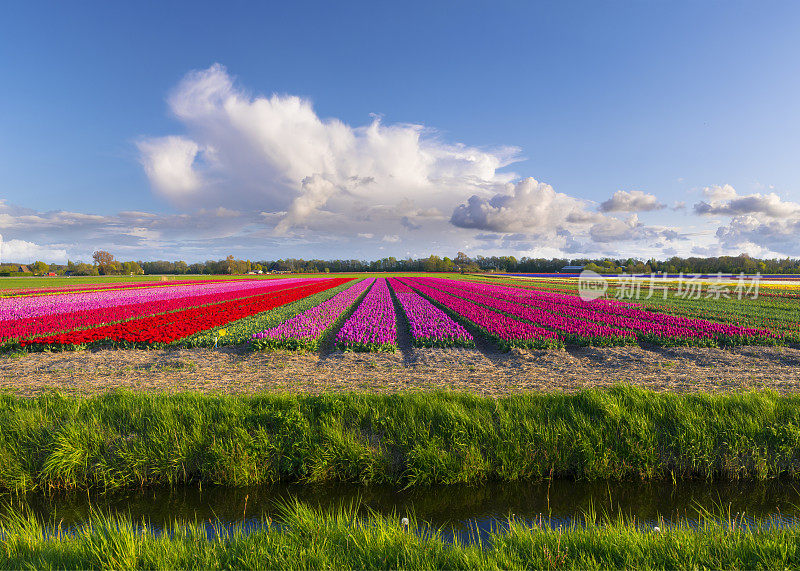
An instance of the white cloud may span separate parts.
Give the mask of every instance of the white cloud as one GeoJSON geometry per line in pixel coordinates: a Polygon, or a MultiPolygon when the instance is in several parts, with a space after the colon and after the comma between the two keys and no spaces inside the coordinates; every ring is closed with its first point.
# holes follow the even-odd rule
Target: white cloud
{"type": "Polygon", "coordinates": [[[67,253],[65,249],[42,245],[32,242],[18,239],[4,240],[2,235],[0,235],[0,263],[31,263],[35,261],[40,260],[50,263],[66,263],[67,259],[67,253]]]}
{"type": "Polygon", "coordinates": [[[739,195],[731,185],[706,187],[703,192],[707,200],[694,204],[694,212],[701,215],[730,215],[735,216],[752,214],[772,218],[792,218],[800,216],[800,204],[782,200],[779,195],[772,193],[764,194],[756,193],[748,195],[739,195]]]}
{"type": "Polygon", "coordinates": [[[514,185],[508,185],[507,193],[498,193],[487,199],[477,195],[470,197],[467,203],[459,205],[454,209],[450,220],[452,224],[458,227],[501,232],[521,232],[554,235],[559,228],[571,223],[583,223],[593,221],[598,216],[586,210],[587,202],[556,192],[550,185],[527,177],[514,185]]]}
{"type": "Polygon", "coordinates": [[[421,224],[408,214],[396,218],[386,213],[404,202],[412,202],[419,211],[439,210],[472,193],[486,193],[513,179],[513,174],[496,172],[518,159],[518,148],[508,147],[492,150],[442,142],[431,129],[411,124],[384,125],[378,117],[365,126],[353,127],[337,119],[320,119],[309,100],[290,95],[252,96],[237,86],[224,67],[216,64],[207,69],[188,73],[168,99],[169,107],[186,131],[184,135],[146,139],[138,143],[146,173],[154,189],[180,207],[201,205],[253,209],[268,213],[286,212],[276,225],[276,233],[284,236],[299,228],[354,236],[359,232],[413,229],[421,224]],[[343,217],[350,222],[343,226],[343,217]]]}
{"type": "Polygon", "coordinates": [[[605,243],[630,240],[640,237],[643,227],[635,213],[624,220],[608,217],[601,222],[592,226],[589,231],[592,238],[595,242],[605,243]]]}
{"type": "Polygon", "coordinates": [[[193,167],[199,151],[199,146],[193,141],[179,136],[170,136],[139,141],[138,145],[143,166],[148,177],[155,189],[168,198],[178,198],[182,199],[193,195],[202,184],[201,178],[193,167]]]}
{"type": "Polygon", "coordinates": [[[732,216],[727,224],[717,228],[715,235],[719,242],[719,246],[729,252],[745,252],[755,255],[773,256],[778,255],[800,255],[800,243],[797,238],[800,233],[800,204],[782,199],[776,193],[740,195],[731,185],[705,187],[703,193],[706,200],[694,204],[694,210],[696,214],[708,216],[732,216]]]}
{"type": "Polygon", "coordinates": [[[636,190],[632,191],[617,190],[611,198],[601,203],[599,209],[602,212],[639,212],[657,210],[665,208],[665,205],[660,203],[655,195],[636,190]]]}

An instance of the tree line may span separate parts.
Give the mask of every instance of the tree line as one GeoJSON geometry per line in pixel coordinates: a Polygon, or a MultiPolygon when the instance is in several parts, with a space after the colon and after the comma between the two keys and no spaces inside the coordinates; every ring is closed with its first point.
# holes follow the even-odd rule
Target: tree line
{"type": "MultiPolygon", "coordinates": [[[[387,272],[460,272],[557,273],[567,266],[581,266],[603,273],[661,273],[712,274],[721,272],[725,274],[751,273],[774,274],[800,274],[800,260],[791,258],[779,259],[757,259],[747,255],[714,257],[672,257],[665,260],[569,258],[538,258],[506,256],[481,256],[471,257],[461,252],[452,258],[433,255],[419,259],[387,257],[370,261],[351,259],[328,260],[292,258],[254,261],[237,259],[233,254],[224,259],[189,264],[184,261],[119,261],[108,251],[96,251],[93,256],[93,263],[48,264],[40,261],[25,267],[33,274],[84,275],[235,274],[282,272],[301,273],[387,272]]],[[[16,265],[0,268],[15,273],[16,265]]]]}

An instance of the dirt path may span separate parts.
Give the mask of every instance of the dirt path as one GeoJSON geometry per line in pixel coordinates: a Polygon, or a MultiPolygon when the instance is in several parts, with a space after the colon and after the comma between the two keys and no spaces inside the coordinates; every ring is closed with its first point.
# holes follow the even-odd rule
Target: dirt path
{"type": "Polygon", "coordinates": [[[475,349],[405,349],[393,354],[324,353],[250,352],[238,349],[110,350],[0,356],[0,390],[28,396],[53,390],[79,394],[95,394],[121,387],[138,390],[248,393],[258,391],[289,392],[357,391],[386,392],[441,389],[463,390],[485,395],[499,395],[531,390],[570,390],[627,382],[652,389],[680,392],[703,391],[716,392],[768,388],[784,393],[800,392],[800,349],[744,347],[731,350],[686,348],[648,349],[637,347],[572,349],[568,351],[520,351],[501,353],[482,347],[475,349]]]}

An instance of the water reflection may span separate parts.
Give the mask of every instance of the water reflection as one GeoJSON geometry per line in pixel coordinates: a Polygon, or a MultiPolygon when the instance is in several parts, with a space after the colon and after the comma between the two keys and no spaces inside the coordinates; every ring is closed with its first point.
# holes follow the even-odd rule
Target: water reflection
{"type": "Polygon", "coordinates": [[[111,493],[85,493],[0,495],[0,513],[19,509],[23,505],[45,520],[72,527],[86,520],[92,509],[127,514],[135,521],[146,521],[157,527],[177,519],[205,522],[218,522],[225,526],[242,522],[252,528],[268,517],[279,521],[278,503],[294,498],[316,507],[334,509],[342,505],[360,504],[365,514],[369,509],[399,517],[413,513],[421,520],[463,537],[477,529],[480,536],[503,523],[510,515],[532,522],[566,526],[576,520],[582,523],[584,514],[591,510],[599,514],[623,515],[645,525],[654,525],[661,517],[667,524],[679,521],[696,522],[701,509],[746,514],[746,522],[756,518],[771,518],[783,525],[796,525],[800,520],[800,486],[793,482],[773,481],[762,483],[712,482],[687,482],[676,484],[553,481],[534,483],[493,483],[477,486],[440,486],[399,490],[389,486],[321,485],[279,485],[247,488],[197,487],[163,488],[111,493]]]}

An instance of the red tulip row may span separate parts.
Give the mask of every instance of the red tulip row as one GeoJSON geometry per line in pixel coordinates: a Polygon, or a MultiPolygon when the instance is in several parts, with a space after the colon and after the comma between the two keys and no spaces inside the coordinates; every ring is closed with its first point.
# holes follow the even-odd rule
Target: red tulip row
{"type": "Polygon", "coordinates": [[[11,320],[1,321],[2,329],[0,333],[0,341],[10,338],[23,339],[55,332],[68,331],[162,313],[236,299],[242,299],[256,295],[274,292],[301,286],[302,282],[287,283],[282,281],[272,284],[263,282],[263,287],[253,290],[214,291],[203,295],[195,295],[170,299],[160,299],[129,304],[94,307],[90,309],[11,320]]]}
{"type": "Polygon", "coordinates": [[[108,342],[121,345],[158,345],[172,342],[202,330],[208,329],[298,300],[344,283],[346,279],[337,278],[316,281],[307,285],[296,286],[281,290],[199,307],[192,307],[168,313],[148,316],[124,322],[89,329],[39,337],[22,341],[20,346],[59,346],[82,345],[99,342],[108,342]]]}

